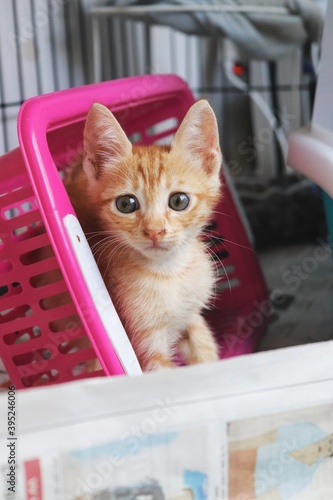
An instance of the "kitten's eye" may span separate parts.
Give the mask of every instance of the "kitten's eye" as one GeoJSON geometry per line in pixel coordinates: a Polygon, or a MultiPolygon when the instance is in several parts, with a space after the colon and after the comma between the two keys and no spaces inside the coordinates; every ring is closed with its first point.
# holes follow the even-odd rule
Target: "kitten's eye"
{"type": "Polygon", "coordinates": [[[135,196],[131,195],[124,195],[117,198],[115,203],[118,210],[122,213],[128,214],[133,212],[139,209],[139,205],[138,201],[135,196]]]}
{"type": "Polygon", "coordinates": [[[169,203],[168,203],[170,208],[176,211],[180,211],[185,210],[188,206],[190,201],[190,197],[187,194],[183,193],[175,193],[171,195],[169,199],[169,203]]]}

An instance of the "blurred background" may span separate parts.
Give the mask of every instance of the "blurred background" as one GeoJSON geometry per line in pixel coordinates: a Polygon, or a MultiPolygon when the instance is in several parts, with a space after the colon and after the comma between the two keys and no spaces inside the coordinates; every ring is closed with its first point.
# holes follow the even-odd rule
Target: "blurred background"
{"type": "Polygon", "coordinates": [[[0,155],[17,146],[16,118],[20,106],[27,98],[53,91],[100,81],[149,73],[174,73],[185,79],[196,97],[206,97],[214,108],[219,124],[224,161],[239,197],[245,224],[250,228],[255,249],[258,254],[270,293],[280,294],[279,307],[273,312],[268,330],[260,346],[261,350],[333,338],[332,265],[321,192],[317,186],[291,169],[286,162],[289,133],[310,122],[320,61],[320,42],[327,4],[326,0],[284,1],[234,1],[186,2],[74,0],[2,0],[0,8],[0,155]],[[321,253],[322,259],[315,259],[316,251],[321,253]]]}

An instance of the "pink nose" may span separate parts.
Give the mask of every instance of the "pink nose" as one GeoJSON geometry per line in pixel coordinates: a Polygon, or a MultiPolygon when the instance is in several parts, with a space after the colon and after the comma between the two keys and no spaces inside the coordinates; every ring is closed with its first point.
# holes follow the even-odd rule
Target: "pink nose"
{"type": "Polygon", "coordinates": [[[166,229],[148,229],[148,228],[143,230],[144,235],[154,242],[155,243],[163,238],[163,237],[166,233],[166,229]]]}

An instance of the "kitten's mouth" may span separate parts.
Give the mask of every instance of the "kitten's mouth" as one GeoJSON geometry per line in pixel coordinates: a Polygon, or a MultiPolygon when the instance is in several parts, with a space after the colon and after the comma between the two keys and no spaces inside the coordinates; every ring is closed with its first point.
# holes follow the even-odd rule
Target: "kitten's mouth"
{"type": "Polygon", "coordinates": [[[158,255],[169,252],[174,248],[174,244],[170,242],[164,241],[149,241],[144,244],[142,248],[142,251],[148,255],[152,256],[157,255],[158,255]]]}
{"type": "Polygon", "coordinates": [[[169,247],[162,243],[153,243],[155,242],[151,243],[145,247],[145,250],[152,251],[161,252],[166,251],[170,248],[169,247]]]}
{"type": "Polygon", "coordinates": [[[137,243],[132,242],[132,247],[133,247],[142,254],[149,258],[153,258],[159,256],[165,255],[172,252],[175,248],[175,241],[165,241],[161,242],[145,241],[145,242],[141,240],[136,242],[137,243]]]}

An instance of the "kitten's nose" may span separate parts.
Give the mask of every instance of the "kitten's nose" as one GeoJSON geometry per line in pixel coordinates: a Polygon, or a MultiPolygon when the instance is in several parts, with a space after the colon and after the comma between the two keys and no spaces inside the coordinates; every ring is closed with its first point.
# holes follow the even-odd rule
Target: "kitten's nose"
{"type": "Polygon", "coordinates": [[[144,235],[154,242],[155,243],[163,238],[163,237],[166,233],[166,229],[153,229],[147,228],[143,230],[144,235]]]}

